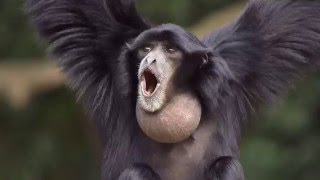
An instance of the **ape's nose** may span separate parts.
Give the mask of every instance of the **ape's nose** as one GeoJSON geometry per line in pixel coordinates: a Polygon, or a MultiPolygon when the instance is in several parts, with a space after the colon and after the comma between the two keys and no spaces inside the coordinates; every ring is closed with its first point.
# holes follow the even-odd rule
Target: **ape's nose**
{"type": "Polygon", "coordinates": [[[150,65],[156,62],[156,58],[152,57],[148,57],[150,58],[147,58],[147,64],[150,65]]]}

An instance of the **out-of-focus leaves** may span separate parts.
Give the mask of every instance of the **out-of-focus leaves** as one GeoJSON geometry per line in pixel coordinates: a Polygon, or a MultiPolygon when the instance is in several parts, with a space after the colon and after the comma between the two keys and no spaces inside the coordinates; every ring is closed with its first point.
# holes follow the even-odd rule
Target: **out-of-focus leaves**
{"type": "Polygon", "coordinates": [[[24,12],[22,4],[23,4],[23,0],[1,0],[0,5],[0,61],[4,58],[23,58],[30,57],[39,56],[43,54],[38,42],[36,44],[36,39],[32,32],[24,12]]]}
{"type": "Polygon", "coordinates": [[[320,178],[320,164],[318,163],[320,159],[320,144],[318,143],[320,139],[320,100],[320,73],[307,80],[298,84],[296,90],[292,91],[284,101],[273,107],[267,107],[257,116],[249,133],[242,146],[242,162],[245,168],[249,180],[277,179],[281,180],[285,179],[298,180],[315,180],[320,178]]]}
{"type": "Polygon", "coordinates": [[[192,0],[140,0],[136,2],[138,2],[139,8],[143,14],[147,15],[148,19],[152,20],[152,22],[157,24],[160,23],[175,23],[186,27],[191,25],[198,21],[201,18],[208,15],[208,13],[222,8],[232,3],[239,2],[239,0],[196,0],[198,1],[192,0]]]}
{"type": "Polygon", "coordinates": [[[84,120],[83,115],[74,104],[75,99],[63,89],[48,93],[39,96],[23,111],[19,112],[9,109],[7,105],[1,104],[0,108],[0,179],[11,180],[37,180],[64,179],[68,180],[91,179],[98,179],[97,164],[96,157],[98,152],[94,149],[97,143],[94,143],[96,138],[94,128],[90,125],[89,121],[84,120]]]}

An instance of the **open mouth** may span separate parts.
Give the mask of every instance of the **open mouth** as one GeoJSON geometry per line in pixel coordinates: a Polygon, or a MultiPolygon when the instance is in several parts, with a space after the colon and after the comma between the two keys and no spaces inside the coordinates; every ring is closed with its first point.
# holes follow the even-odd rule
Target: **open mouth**
{"type": "Polygon", "coordinates": [[[157,78],[154,74],[154,73],[149,70],[145,70],[142,75],[141,82],[142,93],[145,97],[149,97],[153,96],[156,92],[160,84],[157,78]]]}

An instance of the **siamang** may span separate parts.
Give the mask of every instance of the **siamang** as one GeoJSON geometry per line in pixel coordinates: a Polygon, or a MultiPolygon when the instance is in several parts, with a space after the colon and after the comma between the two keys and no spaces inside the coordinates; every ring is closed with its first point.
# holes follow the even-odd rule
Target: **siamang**
{"type": "Polygon", "coordinates": [[[118,179],[123,180],[244,180],[243,170],[239,161],[239,146],[242,132],[254,111],[262,105],[271,103],[285,93],[306,73],[316,70],[320,64],[320,1],[312,0],[250,0],[242,14],[234,21],[200,40],[179,26],[172,24],[163,24],[153,27],[138,15],[135,6],[134,0],[28,0],[26,4],[27,11],[35,28],[48,43],[52,55],[58,59],[58,63],[67,76],[70,87],[75,90],[88,113],[95,119],[104,149],[102,169],[103,179],[110,180],[118,179]]]}

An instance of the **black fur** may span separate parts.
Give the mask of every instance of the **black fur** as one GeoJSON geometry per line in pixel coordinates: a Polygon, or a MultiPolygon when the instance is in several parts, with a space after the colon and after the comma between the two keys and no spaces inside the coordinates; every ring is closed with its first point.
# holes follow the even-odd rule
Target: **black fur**
{"type": "Polygon", "coordinates": [[[28,0],[27,5],[27,10],[40,36],[47,40],[53,55],[57,56],[60,65],[69,77],[70,86],[77,91],[78,95],[84,102],[87,111],[92,114],[97,123],[104,146],[103,171],[103,178],[107,180],[120,179],[132,179],[136,180],[153,179],[164,179],[174,173],[175,169],[169,169],[171,152],[179,149],[179,157],[184,158],[185,147],[190,147],[198,143],[197,139],[191,140],[175,145],[160,144],[152,141],[143,134],[137,125],[135,113],[137,80],[136,75],[139,62],[133,55],[135,49],[144,43],[153,39],[169,40],[174,43],[190,57],[188,61],[198,67],[201,58],[195,58],[197,54],[206,54],[210,58],[208,63],[199,67],[194,75],[193,87],[200,99],[204,110],[200,128],[205,127],[207,122],[213,124],[210,142],[206,147],[201,161],[191,164],[192,171],[186,171],[188,179],[233,180],[244,180],[241,166],[238,161],[241,131],[246,125],[251,114],[263,103],[269,103],[287,92],[293,83],[308,71],[316,70],[319,66],[320,46],[320,2],[313,0],[250,0],[242,15],[235,21],[208,36],[201,41],[178,26],[169,24],[152,28],[140,18],[136,12],[133,0],[28,0]]]}
{"type": "Polygon", "coordinates": [[[119,178],[119,180],[160,180],[160,179],[159,175],[154,172],[149,166],[142,164],[137,164],[130,168],[126,169],[121,175],[119,178]]]}

